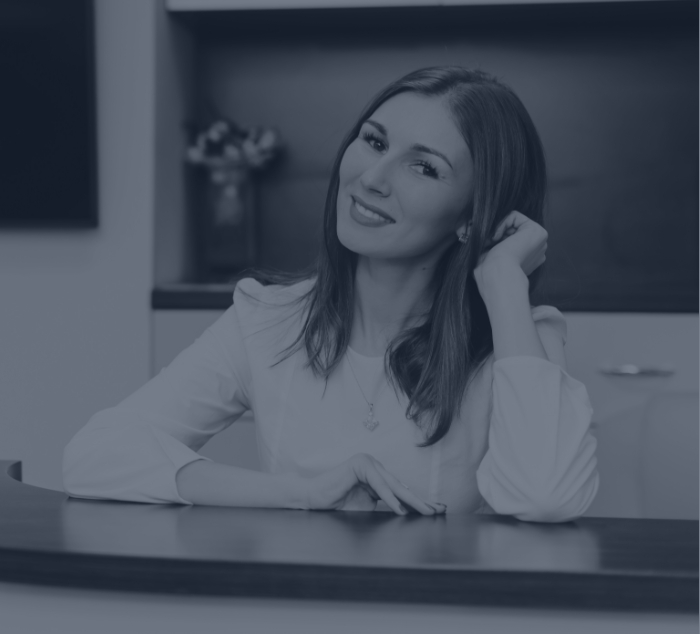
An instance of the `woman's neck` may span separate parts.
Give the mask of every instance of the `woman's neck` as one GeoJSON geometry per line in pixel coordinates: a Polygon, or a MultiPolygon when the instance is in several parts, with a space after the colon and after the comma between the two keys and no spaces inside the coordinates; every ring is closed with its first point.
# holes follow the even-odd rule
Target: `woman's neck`
{"type": "Polygon", "coordinates": [[[379,356],[383,355],[390,341],[404,329],[417,325],[430,309],[434,295],[433,282],[434,268],[423,265],[417,266],[408,266],[387,260],[373,260],[360,256],[358,260],[355,276],[354,288],[355,294],[353,322],[350,339],[350,346],[358,353],[369,356],[379,356]]]}

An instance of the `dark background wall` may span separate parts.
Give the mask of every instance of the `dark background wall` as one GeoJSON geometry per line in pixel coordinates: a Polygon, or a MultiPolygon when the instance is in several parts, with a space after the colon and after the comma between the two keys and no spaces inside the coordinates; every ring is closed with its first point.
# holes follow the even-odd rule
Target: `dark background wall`
{"type": "Polygon", "coordinates": [[[330,170],[341,139],[372,95],[392,80],[416,68],[450,63],[487,70],[511,86],[523,100],[542,137],[548,161],[550,188],[546,227],[550,236],[543,300],[569,310],[697,310],[698,210],[698,57],[697,8],[689,11],[687,3],[624,3],[610,9],[576,7],[502,9],[500,13],[459,8],[452,11],[353,10],[344,17],[336,11],[298,12],[273,19],[249,11],[213,28],[200,28],[197,69],[199,108],[212,107],[243,125],[261,124],[278,126],[289,148],[285,160],[260,179],[257,205],[261,220],[260,265],[295,271],[311,261],[319,243],[322,214],[330,170]]]}

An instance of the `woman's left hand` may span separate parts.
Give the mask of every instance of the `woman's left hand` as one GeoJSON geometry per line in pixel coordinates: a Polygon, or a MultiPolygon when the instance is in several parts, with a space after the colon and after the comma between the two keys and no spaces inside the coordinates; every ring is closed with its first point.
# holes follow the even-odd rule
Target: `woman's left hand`
{"type": "Polygon", "coordinates": [[[517,211],[512,211],[498,226],[487,246],[487,250],[480,258],[477,266],[473,272],[474,278],[479,286],[485,282],[485,273],[502,266],[519,268],[527,276],[544,263],[547,245],[548,233],[543,227],[529,218],[517,211]]]}

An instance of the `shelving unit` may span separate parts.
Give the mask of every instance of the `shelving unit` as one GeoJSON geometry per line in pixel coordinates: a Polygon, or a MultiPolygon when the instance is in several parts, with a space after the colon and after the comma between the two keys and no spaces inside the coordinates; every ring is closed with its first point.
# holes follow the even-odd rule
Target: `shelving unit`
{"type": "MultiPolygon", "coordinates": [[[[524,5],[541,4],[627,2],[636,0],[257,0],[256,0],[165,0],[168,11],[216,11],[298,9],[340,8],[416,7],[432,7],[478,5],[509,5],[520,4],[524,5]]],[[[672,2],[677,0],[663,0],[668,2],[672,2]]]]}
{"type": "Polygon", "coordinates": [[[306,265],[319,243],[318,231],[331,164],[344,129],[379,87],[414,66],[474,62],[510,82],[531,112],[544,142],[550,170],[551,241],[547,263],[552,271],[541,300],[569,311],[637,312],[697,312],[697,278],[692,279],[693,222],[697,223],[697,187],[691,183],[697,152],[687,142],[697,121],[686,77],[697,79],[697,4],[687,0],[641,0],[525,3],[463,2],[386,2],[379,6],[364,0],[334,1],[163,0],[157,43],[158,90],[157,95],[156,284],[186,282],[228,282],[228,278],[202,278],[196,193],[182,160],[187,141],[183,123],[201,119],[205,100],[211,100],[223,112],[246,123],[279,124],[291,147],[291,158],[265,178],[259,194],[261,234],[260,266],[296,271],[306,265]],[[654,200],[644,193],[651,179],[657,179],[652,192],[671,186],[678,195],[654,200]],[[663,248],[653,266],[646,254],[655,246],[663,248]],[[679,65],[684,47],[691,51],[694,61],[679,65]],[[650,167],[662,155],[664,170],[650,167]],[[670,204],[675,213],[655,213],[670,204]]]}

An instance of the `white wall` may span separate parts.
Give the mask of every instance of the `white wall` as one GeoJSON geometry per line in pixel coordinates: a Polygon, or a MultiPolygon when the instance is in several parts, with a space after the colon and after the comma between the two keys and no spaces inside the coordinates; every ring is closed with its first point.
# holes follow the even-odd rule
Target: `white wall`
{"type": "Polygon", "coordinates": [[[149,379],[149,328],[153,262],[153,152],[154,84],[153,43],[155,0],[96,0],[96,30],[99,186],[99,228],[91,230],[43,231],[0,230],[0,459],[22,459],[25,483],[61,490],[61,461],[63,447],[92,414],[121,400],[149,379]]]}

